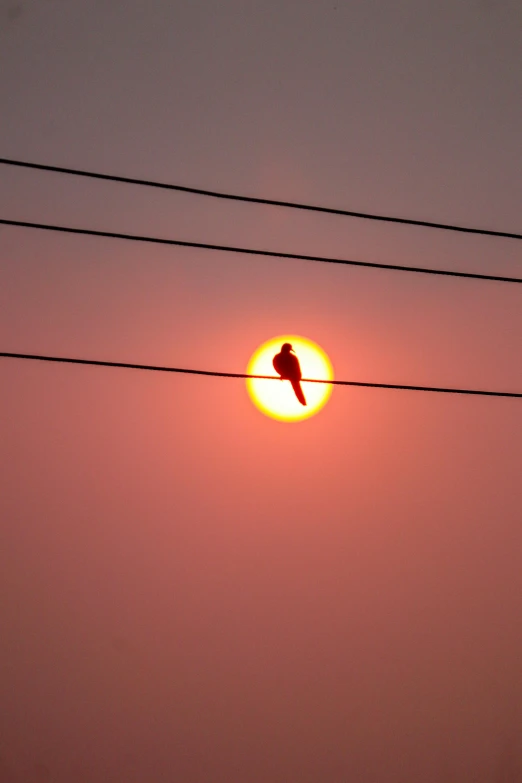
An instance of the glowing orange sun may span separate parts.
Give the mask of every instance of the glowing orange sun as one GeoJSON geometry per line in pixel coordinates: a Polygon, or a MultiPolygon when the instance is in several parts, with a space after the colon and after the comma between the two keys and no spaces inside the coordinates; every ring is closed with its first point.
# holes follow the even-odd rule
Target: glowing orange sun
{"type": "MultiPolygon", "coordinates": [[[[296,397],[289,380],[247,379],[246,384],[248,392],[253,402],[261,412],[270,417],[283,421],[293,422],[311,417],[324,407],[332,392],[333,386],[329,384],[301,382],[307,405],[303,407],[296,397]]],[[[246,374],[277,376],[272,363],[273,357],[281,350],[281,346],[285,343],[291,344],[299,360],[303,378],[311,378],[325,380],[334,380],[334,375],[332,365],[327,355],[317,344],[306,338],[294,335],[283,335],[271,339],[260,346],[253,354],[248,364],[246,374]]]]}

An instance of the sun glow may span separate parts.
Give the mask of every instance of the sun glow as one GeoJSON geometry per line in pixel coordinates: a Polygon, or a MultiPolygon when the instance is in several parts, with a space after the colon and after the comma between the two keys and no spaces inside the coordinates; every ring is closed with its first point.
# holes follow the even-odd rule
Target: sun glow
{"type": "MultiPolygon", "coordinates": [[[[307,402],[307,406],[302,406],[297,399],[289,381],[254,379],[247,379],[246,384],[249,395],[256,406],[267,416],[283,421],[298,421],[313,416],[326,404],[332,392],[333,386],[329,384],[311,383],[302,382],[301,385],[307,402]]],[[[334,376],[331,363],[325,352],[315,343],[303,337],[292,335],[282,335],[265,342],[255,352],[248,363],[247,374],[277,376],[272,363],[273,357],[278,353],[285,342],[291,343],[299,360],[303,378],[310,378],[326,380],[333,380],[334,376]]]]}

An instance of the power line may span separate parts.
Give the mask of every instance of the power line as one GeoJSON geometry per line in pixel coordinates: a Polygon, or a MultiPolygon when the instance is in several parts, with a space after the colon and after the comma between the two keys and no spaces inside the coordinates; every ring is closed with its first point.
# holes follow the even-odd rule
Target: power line
{"type": "MultiPolygon", "coordinates": [[[[241,373],[222,372],[162,366],[95,360],[6,352],[0,352],[0,357],[27,360],[33,360],[95,366],[132,369],[157,372],[178,373],[225,378],[280,380],[279,376],[254,375],[241,373]]],[[[322,383],[332,385],[388,389],[455,394],[500,397],[522,398],[522,393],[484,390],[435,387],[351,381],[316,379],[303,378],[301,382],[312,383],[322,383]]]]}
{"type": "Polygon", "coordinates": [[[317,212],[370,220],[417,226],[450,231],[516,239],[522,239],[522,234],[448,224],[345,210],[337,208],[326,207],[296,202],[253,197],[161,182],[68,168],[4,158],[0,158],[0,163],[20,167],[123,183],[164,189],[223,199],[317,212]]]}
{"type": "Polygon", "coordinates": [[[399,271],[473,279],[512,283],[522,283],[522,278],[516,278],[501,276],[418,267],[343,259],[331,257],[306,255],[233,246],[220,245],[146,236],[78,228],[5,219],[0,219],[0,224],[43,230],[143,242],[186,247],[226,252],[318,262],[372,268],[384,270],[399,271]]]}

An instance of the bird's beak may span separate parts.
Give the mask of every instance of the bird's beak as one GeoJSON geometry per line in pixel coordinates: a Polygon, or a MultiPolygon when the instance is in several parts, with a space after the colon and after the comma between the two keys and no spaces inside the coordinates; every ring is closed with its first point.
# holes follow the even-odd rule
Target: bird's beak
{"type": "Polygon", "coordinates": [[[295,351],[292,347],[290,350],[291,353],[292,351],[295,355],[295,351]]]}

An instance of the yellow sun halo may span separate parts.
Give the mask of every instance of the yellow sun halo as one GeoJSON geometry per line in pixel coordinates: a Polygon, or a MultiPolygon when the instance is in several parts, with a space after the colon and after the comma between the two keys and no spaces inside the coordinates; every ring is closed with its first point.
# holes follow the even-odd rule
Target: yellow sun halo
{"type": "MultiPolygon", "coordinates": [[[[248,392],[254,404],[267,416],[284,421],[296,421],[308,418],[316,414],[327,402],[332,392],[333,386],[329,384],[301,382],[302,387],[307,403],[306,407],[299,403],[289,380],[247,379],[246,384],[248,392]]],[[[333,380],[334,376],[331,363],[327,355],[317,344],[306,338],[294,335],[282,335],[265,342],[253,354],[248,364],[247,374],[277,376],[272,363],[273,357],[281,350],[281,346],[285,343],[291,344],[299,360],[303,378],[310,378],[326,380],[333,380]]]]}

